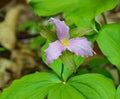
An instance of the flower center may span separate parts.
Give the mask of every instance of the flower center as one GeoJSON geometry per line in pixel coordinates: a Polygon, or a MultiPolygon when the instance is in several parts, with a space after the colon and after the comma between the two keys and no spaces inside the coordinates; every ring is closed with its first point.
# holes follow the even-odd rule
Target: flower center
{"type": "Polygon", "coordinates": [[[68,38],[64,38],[61,42],[63,46],[68,46],[69,45],[69,41],[68,38]]]}

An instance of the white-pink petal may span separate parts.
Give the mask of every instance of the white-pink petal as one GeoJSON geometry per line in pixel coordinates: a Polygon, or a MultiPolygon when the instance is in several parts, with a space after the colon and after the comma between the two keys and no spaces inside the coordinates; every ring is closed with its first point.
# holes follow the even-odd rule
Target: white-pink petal
{"type": "Polygon", "coordinates": [[[69,28],[65,23],[64,21],[60,21],[59,19],[51,18],[50,17],[50,21],[54,23],[56,31],[56,33],[58,37],[58,38],[60,41],[65,38],[69,38],[69,28]]]}
{"type": "Polygon", "coordinates": [[[61,43],[58,39],[57,41],[50,43],[49,46],[45,51],[47,64],[49,64],[59,57],[65,49],[61,44],[61,43]]]}
{"type": "Polygon", "coordinates": [[[68,49],[69,50],[74,53],[78,55],[83,57],[84,56],[89,57],[87,56],[92,56],[93,54],[94,53],[95,53],[92,48],[92,46],[91,42],[90,42],[84,37],[80,38],[74,38],[70,40],[69,41],[69,46],[67,47],[68,49]]]}

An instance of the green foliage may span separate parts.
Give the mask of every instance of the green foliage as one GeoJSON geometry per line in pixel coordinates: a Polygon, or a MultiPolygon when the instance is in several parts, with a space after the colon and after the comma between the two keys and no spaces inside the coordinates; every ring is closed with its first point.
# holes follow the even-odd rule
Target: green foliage
{"type": "Polygon", "coordinates": [[[98,44],[104,55],[106,55],[106,56],[111,63],[117,66],[117,67],[120,71],[120,59],[119,61],[120,55],[120,24],[111,24],[103,26],[99,33],[97,40],[98,44]]]}
{"type": "Polygon", "coordinates": [[[39,25],[39,29],[40,27],[39,31],[41,36],[52,42],[53,40],[54,42],[57,38],[56,33],[50,30],[49,31],[49,27],[41,25],[39,25]]]}
{"type": "Polygon", "coordinates": [[[44,63],[46,63],[46,60],[45,51],[49,45],[50,41],[49,43],[48,39],[42,47],[40,52],[40,56],[41,56],[44,63]]]}
{"type": "Polygon", "coordinates": [[[110,63],[109,62],[106,58],[95,58],[91,60],[90,60],[88,64],[91,68],[99,67],[100,66],[106,64],[110,63]]]}
{"type": "Polygon", "coordinates": [[[64,65],[63,64],[60,58],[56,59],[53,63],[50,64],[50,68],[54,71],[55,71],[57,75],[65,81],[67,80],[69,76],[73,73],[73,71],[69,69],[64,65]]]}
{"type": "Polygon", "coordinates": [[[86,68],[79,68],[77,71],[77,75],[79,75],[89,73],[88,69],[86,68]]]}
{"type": "Polygon", "coordinates": [[[113,79],[112,75],[109,71],[104,68],[98,67],[94,68],[92,68],[92,72],[94,73],[98,73],[110,78],[113,79]]]}
{"type": "Polygon", "coordinates": [[[5,48],[1,47],[0,46],[0,51],[5,51],[5,48]]]}
{"type": "Polygon", "coordinates": [[[64,65],[68,67],[67,68],[72,70],[75,71],[76,69],[76,64],[74,60],[74,54],[67,50],[63,52],[61,56],[61,59],[64,65]]]}
{"type": "Polygon", "coordinates": [[[39,36],[35,38],[34,38],[31,44],[30,48],[33,49],[34,49],[39,46],[45,43],[46,39],[40,36],[39,36]]]}
{"type": "Polygon", "coordinates": [[[87,34],[93,30],[90,28],[78,27],[77,28],[71,29],[70,34],[70,36],[71,38],[80,37],[86,34],[87,34]]]}
{"type": "Polygon", "coordinates": [[[83,66],[78,68],[76,73],[79,75],[81,74],[92,73],[90,72],[94,73],[98,73],[110,78],[113,79],[112,75],[106,68],[106,66],[109,66],[110,62],[105,58],[95,58],[91,59],[88,63],[87,66],[83,66]]]}
{"type": "MultiPolygon", "coordinates": [[[[115,65],[120,71],[120,60],[119,62],[120,54],[120,24],[113,24],[105,25],[101,28],[100,24],[95,21],[95,17],[100,14],[115,7],[119,0],[85,0],[87,1],[81,0],[30,0],[29,3],[34,10],[37,15],[49,17],[60,13],[64,13],[65,17],[62,16],[62,18],[73,23],[69,26],[73,29],[70,30],[70,36],[71,38],[84,36],[85,35],[90,41],[94,42],[97,37],[97,42],[104,55],[108,58],[107,59],[103,58],[95,59],[91,60],[88,64],[88,68],[77,69],[83,63],[85,59],[72,53],[67,50],[63,52],[61,56],[48,66],[55,72],[44,72],[31,74],[13,82],[10,87],[6,88],[0,96],[0,99],[75,99],[116,99],[120,99],[120,87],[118,87],[116,95],[116,90],[113,81],[108,78],[112,78],[111,74],[105,69],[100,66],[103,64],[108,64],[110,60],[110,62],[115,65]],[[79,74],[77,77],[73,75],[79,74]],[[90,74],[89,72],[95,72],[90,74]]],[[[28,22],[20,26],[17,30],[23,30],[28,28],[30,33],[34,32],[36,33],[40,33],[40,36],[34,39],[31,45],[31,50],[38,46],[42,46],[41,53],[40,53],[43,60],[46,64],[46,57],[44,52],[47,48],[50,42],[52,42],[58,39],[54,30],[53,25],[43,25],[44,18],[40,24],[33,22],[28,22]]],[[[4,49],[0,47],[0,51],[4,51],[4,49]]]]}
{"type": "Polygon", "coordinates": [[[28,76],[26,76],[19,80],[17,80],[14,82],[13,83],[8,89],[6,89],[0,97],[0,99],[42,99],[48,94],[49,90],[50,89],[51,89],[53,85],[56,85],[56,83],[60,83],[61,82],[57,76],[51,73],[34,73],[36,74],[32,74],[28,76]]]}
{"type": "Polygon", "coordinates": [[[112,74],[105,68],[108,63],[109,66],[110,62],[105,58],[95,58],[91,60],[90,60],[88,64],[91,69],[93,73],[98,73],[110,78],[113,79],[112,74]]]}
{"type": "MultiPolygon", "coordinates": [[[[69,66],[68,67],[66,65],[69,65],[69,63],[67,63],[67,62],[65,63],[66,65],[63,64],[63,61],[59,58],[56,60],[52,64],[50,64],[50,68],[52,68],[59,75],[59,77],[62,77],[62,79],[66,81],[73,72],[76,72],[76,70],[80,66],[80,64],[82,64],[84,60],[84,58],[81,58],[77,56],[73,56],[75,58],[75,64],[76,64],[76,66],[77,66],[75,70],[69,69],[69,66]],[[77,63],[77,64],[76,63],[77,63]],[[79,64],[79,65],[78,65],[79,64]]],[[[70,65],[72,65],[70,64],[70,65]]],[[[63,56],[64,57],[64,56],[63,56]]]]}
{"type": "Polygon", "coordinates": [[[90,72],[95,73],[102,74],[103,75],[110,78],[111,79],[113,79],[112,74],[105,68],[104,68],[97,66],[98,67],[90,68],[85,68],[81,67],[83,68],[80,67],[77,71],[77,75],[85,74],[88,73],[92,73],[90,72]]]}
{"type": "MultiPolygon", "coordinates": [[[[72,53],[67,51],[61,55],[60,58],[57,59],[50,64],[50,68],[54,71],[55,71],[58,76],[61,77],[63,78],[61,79],[67,80],[70,75],[74,72],[75,72],[78,67],[84,62],[85,58],[75,55],[72,53]]],[[[49,44],[49,41],[47,41],[45,45],[41,48],[41,53],[40,53],[44,62],[46,63],[46,57],[44,52],[47,48],[49,44]]]]}
{"type": "Polygon", "coordinates": [[[120,99],[120,86],[118,86],[116,94],[116,98],[114,99],[120,99]]]}
{"type": "Polygon", "coordinates": [[[115,99],[115,87],[112,81],[104,76],[103,76],[99,74],[86,74],[78,76],[72,77],[67,81],[66,82],[61,80],[56,74],[46,72],[40,73],[36,72],[38,73],[36,73],[26,76],[19,80],[17,80],[14,82],[12,84],[9,88],[5,89],[1,95],[0,94],[0,99],[44,99],[45,97],[48,99],[75,99],[73,98],[80,99],[115,99]]]}
{"type": "Polygon", "coordinates": [[[77,55],[74,54],[73,58],[74,56],[74,60],[76,65],[76,69],[84,62],[85,58],[86,57],[81,57],[77,55]]]}
{"type": "Polygon", "coordinates": [[[118,0],[84,0],[86,1],[82,0],[30,0],[29,5],[30,3],[30,5],[34,10],[37,15],[43,16],[47,16],[54,15],[61,12],[64,12],[66,17],[65,18],[72,21],[76,23],[76,25],[81,26],[91,26],[92,22],[92,21],[94,18],[96,16],[102,13],[115,7],[118,2],[118,0]],[[102,5],[104,4],[105,6],[102,5]]]}
{"type": "Polygon", "coordinates": [[[99,74],[85,74],[83,75],[74,77],[70,79],[70,83],[71,85],[72,86],[82,94],[84,95],[85,99],[114,99],[115,97],[115,87],[112,85],[114,85],[112,81],[111,83],[111,80],[99,74]],[[111,89],[111,93],[110,91],[111,89]]]}
{"type": "Polygon", "coordinates": [[[19,26],[18,29],[19,31],[27,29],[29,29],[29,32],[32,33],[33,32],[38,33],[39,28],[38,30],[38,24],[35,22],[30,21],[28,22],[27,22],[19,26]]]}
{"type": "Polygon", "coordinates": [[[113,78],[111,74],[106,68],[107,65],[108,67],[110,63],[109,62],[106,58],[94,58],[92,59],[88,62],[88,63],[86,67],[84,66],[78,68],[77,73],[78,75],[83,74],[89,73],[90,72],[94,73],[98,73],[110,78],[113,79],[113,78]]]}

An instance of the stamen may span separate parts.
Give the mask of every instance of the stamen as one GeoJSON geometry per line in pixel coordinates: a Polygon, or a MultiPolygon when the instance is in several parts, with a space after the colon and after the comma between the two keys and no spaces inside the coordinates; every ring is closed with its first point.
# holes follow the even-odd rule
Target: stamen
{"type": "Polygon", "coordinates": [[[64,38],[61,43],[62,43],[63,46],[68,46],[69,45],[69,41],[68,38],[64,38]]]}

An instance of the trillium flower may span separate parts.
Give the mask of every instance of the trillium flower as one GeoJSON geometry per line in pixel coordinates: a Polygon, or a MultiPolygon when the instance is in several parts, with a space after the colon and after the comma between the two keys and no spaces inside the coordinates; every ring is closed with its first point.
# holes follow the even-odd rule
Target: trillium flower
{"type": "Polygon", "coordinates": [[[54,41],[55,42],[50,43],[48,47],[45,51],[46,58],[47,64],[49,64],[59,57],[60,56],[62,55],[62,51],[63,53],[66,49],[80,56],[85,57],[92,56],[95,52],[93,51],[91,46],[92,46],[91,42],[90,42],[84,37],[80,37],[82,38],[77,37],[72,39],[70,39],[69,31],[69,27],[67,26],[66,25],[64,21],[60,21],[59,19],[51,18],[50,17],[50,22],[53,22],[55,26],[56,30],[56,35],[57,33],[58,40],[54,41]]]}

